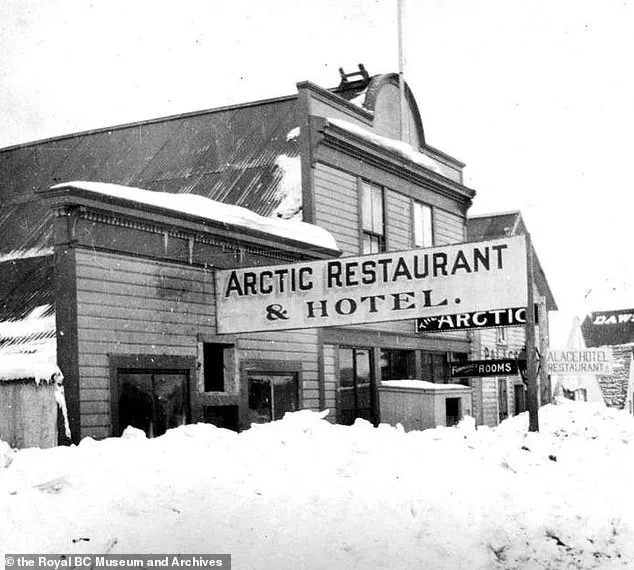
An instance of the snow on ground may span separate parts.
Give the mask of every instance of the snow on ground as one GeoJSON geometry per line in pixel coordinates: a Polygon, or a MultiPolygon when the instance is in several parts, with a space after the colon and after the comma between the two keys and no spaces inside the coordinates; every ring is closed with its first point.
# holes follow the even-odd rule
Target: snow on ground
{"type": "Polygon", "coordinates": [[[457,427],[408,433],[383,424],[377,429],[362,421],[351,427],[330,425],[319,413],[304,411],[288,415],[283,421],[256,426],[240,434],[201,424],[184,426],[150,441],[139,431],[128,430],[124,436],[99,442],[85,438],[77,447],[13,452],[0,444],[0,552],[46,553],[232,553],[234,569],[335,569],[634,568],[634,418],[618,410],[581,403],[541,408],[539,433],[527,433],[527,414],[512,418],[495,429],[477,428],[467,420],[457,427]]]}

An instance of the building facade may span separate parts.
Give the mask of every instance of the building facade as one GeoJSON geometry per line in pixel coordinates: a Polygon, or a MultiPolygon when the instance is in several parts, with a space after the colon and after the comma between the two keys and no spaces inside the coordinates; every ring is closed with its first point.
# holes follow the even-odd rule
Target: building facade
{"type": "Polygon", "coordinates": [[[283,412],[300,408],[331,411],[328,419],[349,425],[358,417],[379,423],[378,386],[382,380],[416,378],[434,382],[449,382],[449,363],[474,352],[468,333],[418,334],[413,321],[237,335],[219,335],[215,324],[213,280],[214,269],[429,247],[466,241],[466,215],[475,193],[462,183],[462,163],[427,144],[415,99],[406,85],[406,115],[401,121],[398,75],[369,76],[362,68],[358,74],[342,75],[340,86],[327,90],[308,82],[301,82],[292,96],[65,136],[0,150],[0,194],[2,202],[0,269],[8,277],[1,292],[2,321],[33,325],[0,340],[5,351],[36,351],[43,340],[64,373],[72,438],[116,436],[128,421],[155,435],[179,421],[206,421],[230,428],[246,428],[251,422],[278,419],[283,412]],[[241,229],[239,225],[123,199],[95,192],[84,182],[111,184],[169,194],[193,195],[245,208],[264,217],[300,220],[324,229],[336,240],[337,248],[241,229]],[[130,420],[130,408],[146,410],[130,420]]]}
{"type": "MultiPolygon", "coordinates": [[[[477,378],[469,380],[474,389],[474,407],[477,424],[493,426],[511,416],[516,415],[526,410],[526,386],[520,374],[509,376],[477,378]]],[[[525,326],[501,326],[470,331],[471,347],[470,360],[517,359],[526,357],[523,353],[526,345],[525,326]]],[[[470,216],[467,222],[467,236],[470,241],[475,241],[529,234],[519,211],[475,216],[470,216]]],[[[536,344],[540,356],[546,355],[549,344],[548,311],[557,310],[557,306],[536,252],[532,249],[534,272],[533,292],[536,303],[536,344]]],[[[539,366],[539,398],[542,405],[550,402],[550,382],[545,365],[539,366]]]]}

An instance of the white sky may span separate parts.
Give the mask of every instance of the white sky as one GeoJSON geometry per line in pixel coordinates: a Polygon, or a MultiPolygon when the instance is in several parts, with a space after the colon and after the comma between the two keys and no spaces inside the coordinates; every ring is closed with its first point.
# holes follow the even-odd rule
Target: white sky
{"type": "MultiPolygon", "coordinates": [[[[420,107],[428,143],[467,163],[466,183],[478,191],[472,213],[521,209],[563,316],[594,309],[634,307],[634,258],[629,252],[632,210],[629,162],[634,155],[634,75],[631,71],[634,48],[634,4],[628,0],[405,0],[406,75],[420,107]]],[[[307,79],[328,88],[337,84],[339,66],[350,72],[363,62],[371,74],[397,71],[396,0],[179,0],[0,0],[0,146],[81,130],[297,92],[294,83],[307,79]]]]}

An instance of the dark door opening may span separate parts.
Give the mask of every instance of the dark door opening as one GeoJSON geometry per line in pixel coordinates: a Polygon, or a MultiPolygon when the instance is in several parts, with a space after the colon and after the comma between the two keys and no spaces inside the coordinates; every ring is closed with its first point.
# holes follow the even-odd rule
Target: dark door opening
{"type": "Polygon", "coordinates": [[[446,398],[446,426],[450,427],[458,424],[461,419],[461,398],[446,398]]]}
{"type": "Polygon", "coordinates": [[[525,396],[525,388],[523,384],[514,384],[514,414],[517,415],[525,411],[526,411],[525,396]]]}
{"type": "Polygon", "coordinates": [[[118,423],[116,435],[121,435],[127,426],[131,426],[143,430],[148,437],[155,437],[163,434],[169,429],[183,425],[190,420],[190,412],[188,404],[188,375],[187,371],[171,370],[140,370],[120,369],[117,374],[119,391],[118,408],[118,423]]]}
{"type": "Polygon", "coordinates": [[[358,417],[374,423],[376,419],[375,408],[375,393],[371,350],[362,348],[339,348],[339,423],[351,426],[358,417]]]}

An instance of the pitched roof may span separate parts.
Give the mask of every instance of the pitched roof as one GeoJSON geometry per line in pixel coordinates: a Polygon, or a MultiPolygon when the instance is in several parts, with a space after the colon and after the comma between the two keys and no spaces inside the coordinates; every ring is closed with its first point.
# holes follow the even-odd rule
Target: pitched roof
{"type": "MultiPolygon", "coordinates": [[[[467,220],[467,241],[473,241],[486,240],[527,234],[528,232],[519,211],[512,211],[510,212],[496,213],[481,215],[469,216],[467,220]]],[[[546,299],[547,310],[557,310],[557,305],[549,285],[547,279],[534,248],[533,249],[533,256],[535,268],[535,280],[539,291],[546,299]]]]}
{"type": "Polygon", "coordinates": [[[608,311],[598,311],[586,316],[581,326],[585,342],[588,347],[609,346],[616,346],[634,343],[634,308],[629,309],[608,311]]]}

